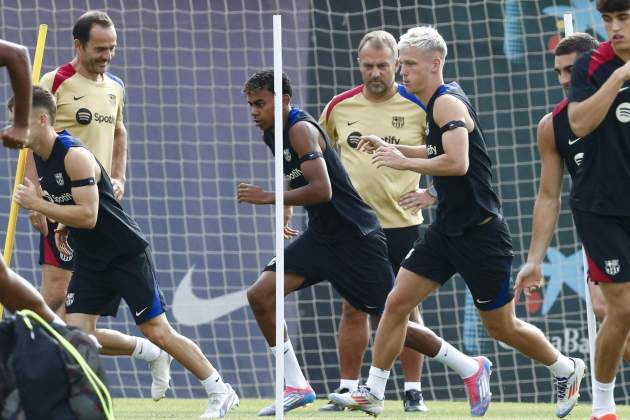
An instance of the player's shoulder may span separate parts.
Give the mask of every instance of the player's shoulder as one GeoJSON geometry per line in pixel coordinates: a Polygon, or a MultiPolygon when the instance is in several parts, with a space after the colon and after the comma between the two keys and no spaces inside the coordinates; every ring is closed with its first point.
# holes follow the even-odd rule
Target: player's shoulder
{"type": "Polygon", "coordinates": [[[463,99],[459,96],[453,95],[449,90],[444,90],[444,92],[439,94],[435,99],[433,103],[433,114],[445,111],[455,107],[455,109],[465,109],[466,105],[463,99]]]}
{"type": "MultiPolygon", "coordinates": [[[[554,108],[551,114],[551,118],[553,118],[558,116],[564,112],[567,112],[568,108],[569,100],[568,98],[565,98],[557,104],[554,108]]],[[[548,116],[550,114],[546,114],[544,118],[548,116]]]]}
{"type": "Polygon", "coordinates": [[[597,72],[608,68],[607,64],[613,61],[617,57],[611,45],[610,41],[607,41],[600,44],[599,47],[589,52],[580,55],[576,60],[574,64],[572,73],[575,73],[575,70],[581,70],[585,73],[587,77],[590,77],[597,72]]]}
{"type": "Polygon", "coordinates": [[[328,118],[335,108],[336,108],[341,104],[356,97],[362,93],[364,88],[363,84],[355,87],[351,89],[345,91],[334,96],[326,106],[326,118],[328,118]]]}
{"type": "Polygon", "coordinates": [[[538,127],[538,132],[548,134],[549,132],[553,135],[553,121],[555,114],[555,109],[554,112],[550,112],[546,114],[539,120],[538,127]]]}
{"type": "Polygon", "coordinates": [[[91,161],[95,160],[93,153],[86,148],[84,144],[77,139],[73,137],[69,136],[71,138],[60,139],[64,145],[67,149],[66,156],[65,160],[74,160],[79,159],[85,161],[91,161]]]}
{"type": "Polygon", "coordinates": [[[73,136],[66,130],[61,131],[57,133],[56,141],[62,145],[66,150],[70,150],[71,148],[81,144],[80,140],[73,136]]]}
{"type": "Polygon", "coordinates": [[[124,90],[125,86],[123,80],[119,77],[110,72],[106,72],[104,75],[105,79],[114,83],[124,90]]]}
{"type": "Polygon", "coordinates": [[[61,88],[64,83],[71,78],[76,74],[76,70],[73,65],[69,62],[47,73],[42,77],[40,81],[40,85],[54,94],[61,88]]]}
{"type": "Polygon", "coordinates": [[[537,131],[537,142],[542,152],[552,151],[556,149],[555,141],[554,122],[554,112],[549,112],[543,116],[540,120],[538,124],[537,131]]]}
{"type": "Polygon", "coordinates": [[[397,89],[397,93],[404,101],[414,105],[420,108],[424,111],[428,110],[427,109],[426,104],[423,103],[418,97],[406,90],[402,84],[398,84],[397,89]]]}

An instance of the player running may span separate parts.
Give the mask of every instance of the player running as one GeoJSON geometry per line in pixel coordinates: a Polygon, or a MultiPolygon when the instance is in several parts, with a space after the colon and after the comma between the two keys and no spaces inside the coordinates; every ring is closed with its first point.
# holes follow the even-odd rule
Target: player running
{"type": "Polygon", "coordinates": [[[35,86],[28,145],[34,152],[42,190],[27,179],[18,188],[14,198],[21,207],[38,212],[63,224],[66,228],[56,231],[56,238],[60,251],[66,254],[75,253],[75,266],[68,290],[67,323],[97,337],[102,346],[101,353],[107,355],[129,355],[137,342],[134,338],[113,330],[96,330],[97,319],[102,315],[115,316],[122,297],[128,305],[139,329],[151,342],[171,355],[200,380],[208,396],[208,406],[201,418],[222,418],[240,401],[231,386],[225,383],[195,343],[175,331],[166,319],[163,297],[158,285],[148,244],[135,221],[124,211],[116,199],[108,174],[89,151],[67,132],[55,133],[54,126],[56,106],[53,96],[44,89],[35,86]],[[73,250],[68,243],[68,232],[71,238],[73,250]]]}
{"type": "MultiPolygon", "coordinates": [[[[369,156],[355,149],[362,134],[376,134],[390,142],[411,145],[423,145],[426,121],[425,106],[415,96],[408,93],[403,86],[395,82],[398,52],[395,37],[386,31],[373,31],[366,34],[359,43],[357,58],[363,81],[361,85],[335,96],[325,107],[318,123],[324,128],[360,197],[375,211],[386,238],[388,251],[388,258],[396,275],[401,262],[421,233],[422,213],[421,208],[434,203],[436,199],[425,190],[419,189],[420,174],[412,172],[402,172],[387,168],[374,171],[369,156]]],[[[363,357],[368,346],[370,334],[367,313],[354,308],[343,299],[339,332],[338,349],[341,380],[337,391],[353,391],[358,387],[363,357]]],[[[422,396],[420,380],[424,356],[408,348],[404,348],[400,356],[404,377],[403,407],[406,412],[428,412],[422,396]]],[[[321,407],[319,411],[338,411],[340,407],[332,402],[321,407]]],[[[410,314],[410,320],[423,323],[417,309],[410,314]]]]}
{"type": "MultiPolygon", "coordinates": [[[[542,363],[550,369],[558,385],[556,416],[565,417],[576,403],[585,366],[582,360],[565,357],[553,347],[538,328],[515,317],[513,297],[510,287],[511,264],[513,256],[511,239],[507,224],[501,213],[499,199],[491,187],[491,162],[486,151],[485,139],[476,114],[464,92],[456,83],[443,84],[443,67],[447,52],[446,43],[439,33],[431,27],[417,27],[409,30],[399,41],[401,73],[406,88],[427,104],[427,133],[426,146],[393,146],[374,136],[363,137],[358,147],[374,153],[373,161],[377,167],[385,166],[401,170],[410,170],[432,175],[439,199],[435,222],[429,226],[423,239],[417,242],[402,264],[394,288],[388,297],[384,314],[377,331],[370,374],[365,386],[352,393],[332,394],[331,399],[348,407],[377,415],[384,409],[384,391],[391,367],[404,342],[405,325],[409,312],[456,273],[462,275],[473,297],[481,318],[490,336],[515,348],[525,355],[542,363]]],[[[490,387],[478,387],[474,398],[479,403],[472,407],[472,416],[484,416],[487,406],[482,403],[490,398],[490,387]]],[[[479,366],[488,372],[491,366],[487,359],[479,358],[479,366]]]]}
{"type": "MultiPolygon", "coordinates": [[[[290,105],[292,91],[288,77],[283,74],[282,91],[284,173],[291,189],[284,192],[284,205],[304,205],[309,217],[307,230],[285,248],[285,271],[284,286],[286,294],[327,280],[354,307],[378,318],[382,314],[386,298],[391,289],[394,277],[387,253],[386,241],[375,214],[358,196],[324,131],[310,115],[298,108],[290,105]]],[[[478,405],[476,389],[489,389],[489,362],[484,358],[475,359],[465,355],[437,336],[430,329],[410,321],[407,325],[406,346],[431,357],[456,371],[465,381],[472,407],[478,405]]],[[[251,114],[256,124],[264,133],[264,142],[272,149],[274,136],[273,71],[260,71],[251,76],[244,88],[251,114]]],[[[248,290],[247,297],[262,332],[270,347],[275,343],[275,258],[266,267],[258,279],[248,290]]],[[[284,412],[312,403],[316,395],[304,377],[285,329],[284,358],[286,384],[283,407],[284,412]]],[[[238,201],[254,204],[274,204],[275,196],[256,185],[241,183],[238,187],[238,201]]],[[[275,415],[275,404],[258,412],[263,416],[275,415]]],[[[484,400],[485,408],[490,401],[484,400]]],[[[271,347],[273,354],[278,350],[271,347]]]]}

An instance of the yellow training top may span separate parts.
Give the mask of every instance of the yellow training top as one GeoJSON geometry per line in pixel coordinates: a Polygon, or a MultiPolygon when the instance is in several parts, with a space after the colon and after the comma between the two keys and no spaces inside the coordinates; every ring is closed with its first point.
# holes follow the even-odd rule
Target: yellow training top
{"type": "Polygon", "coordinates": [[[102,81],[94,81],[86,78],[77,72],[70,62],[41,77],[40,85],[54,95],[57,102],[57,114],[55,126],[56,131],[67,130],[73,137],[77,138],[93,153],[110,175],[111,170],[115,129],[121,127],[123,123],[124,91],[124,85],[121,79],[109,73],[104,73],[102,81]]]}
{"type": "Polygon", "coordinates": [[[424,145],[426,121],[425,105],[414,95],[406,91],[402,85],[398,85],[398,92],[387,101],[377,103],[369,101],[363,94],[364,84],[336,96],[326,105],[319,122],[328,134],[344,165],[354,186],[360,195],[375,211],[383,228],[398,228],[421,224],[423,219],[420,211],[415,215],[399,206],[398,201],[403,194],[418,189],[420,174],[410,171],[401,171],[385,167],[377,168],[372,162],[372,155],[355,150],[361,136],[375,134],[390,143],[409,145],[424,145]]]}

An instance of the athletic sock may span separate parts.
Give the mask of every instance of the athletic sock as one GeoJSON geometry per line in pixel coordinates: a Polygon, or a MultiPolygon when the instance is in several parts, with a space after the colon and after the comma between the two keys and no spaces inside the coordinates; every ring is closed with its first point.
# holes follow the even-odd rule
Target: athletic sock
{"type": "Polygon", "coordinates": [[[217,370],[213,374],[204,380],[200,380],[208,396],[215,394],[227,392],[227,388],[217,370]]]}
{"type": "MultiPolygon", "coordinates": [[[[287,340],[284,344],[284,360],[285,382],[285,386],[294,388],[303,389],[307,387],[308,383],[302,372],[290,340],[287,340]]],[[[276,347],[270,347],[271,352],[275,355],[276,347]]]]}
{"type": "Polygon", "coordinates": [[[369,376],[366,382],[366,386],[369,388],[371,393],[375,396],[380,399],[384,399],[384,394],[388,378],[389,378],[390,372],[389,370],[385,370],[372,366],[371,365],[369,372],[369,376]]]}
{"type": "Polygon", "coordinates": [[[575,370],[575,362],[568,357],[559,352],[558,353],[558,357],[556,361],[551,365],[547,366],[548,368],[555,377],[562,378],[566,378],[570,376],[575,370]]]}
{"type": "Polygon", "coordinates": [[[136,344],[132,356],[134,358],[148,362],[152,362],[158,358],[162,350],[157,346],[145,338],[140,337],[136,337],[136,344]]]}
{"type": "Polygon", "coordinates": [[[339,388],[342,389],[348,389],[349,393],[355,391],[358,387],[359,383],[359,379],[354,380],[350,379],[341,379],[340,382],[339,388]]]}
{"type": "Polygon", "coordinates": [[[438,354],[431,359],[435,360],[444,364],[459,374],[461,378],[467,378],[475,374],[479,368],[479,363],[474,359],[462,353],[444,340],[443,340],[438,354]]]}
{"type": "Polygon", "coordinates": [[[414,390],[421,391],[421,382],[409,382],[405,381],[404,384],[404,389],[405,393],[407,391],[414,390]]]}
{"type": "Polygon", "coordinates": [[[600,416],[607,413],[615,413],[614,389],[615,381],[608,383],[601,383],[594,379],[593,380],[593,393],[592,412],[593,416],[600,416]]]}

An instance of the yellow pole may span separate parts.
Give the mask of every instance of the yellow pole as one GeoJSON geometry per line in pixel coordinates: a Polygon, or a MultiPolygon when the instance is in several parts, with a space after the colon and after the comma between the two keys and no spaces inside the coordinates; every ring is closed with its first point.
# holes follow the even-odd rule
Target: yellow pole
{"type": "MultiPolygon", "coordinates": [[[[8,267],[11,260],[18,213],[18,205],[12,198],[11,203],[10,212],[5,241],[4,253],[3,255],[8,267]]],[[[46,37],[48,26],[42,23],[39,27],[37,42],[32,70],[32,83],[37,84],[39,83],[46,37]]],[[[27,153],[27,149],[21,149],[19,154],[13,191],[15,193],[18,185],[22,183],[24,176],[27,153]]],[[[0,303],[0,318],[1,320],[4,308],[0,303]]]]}

